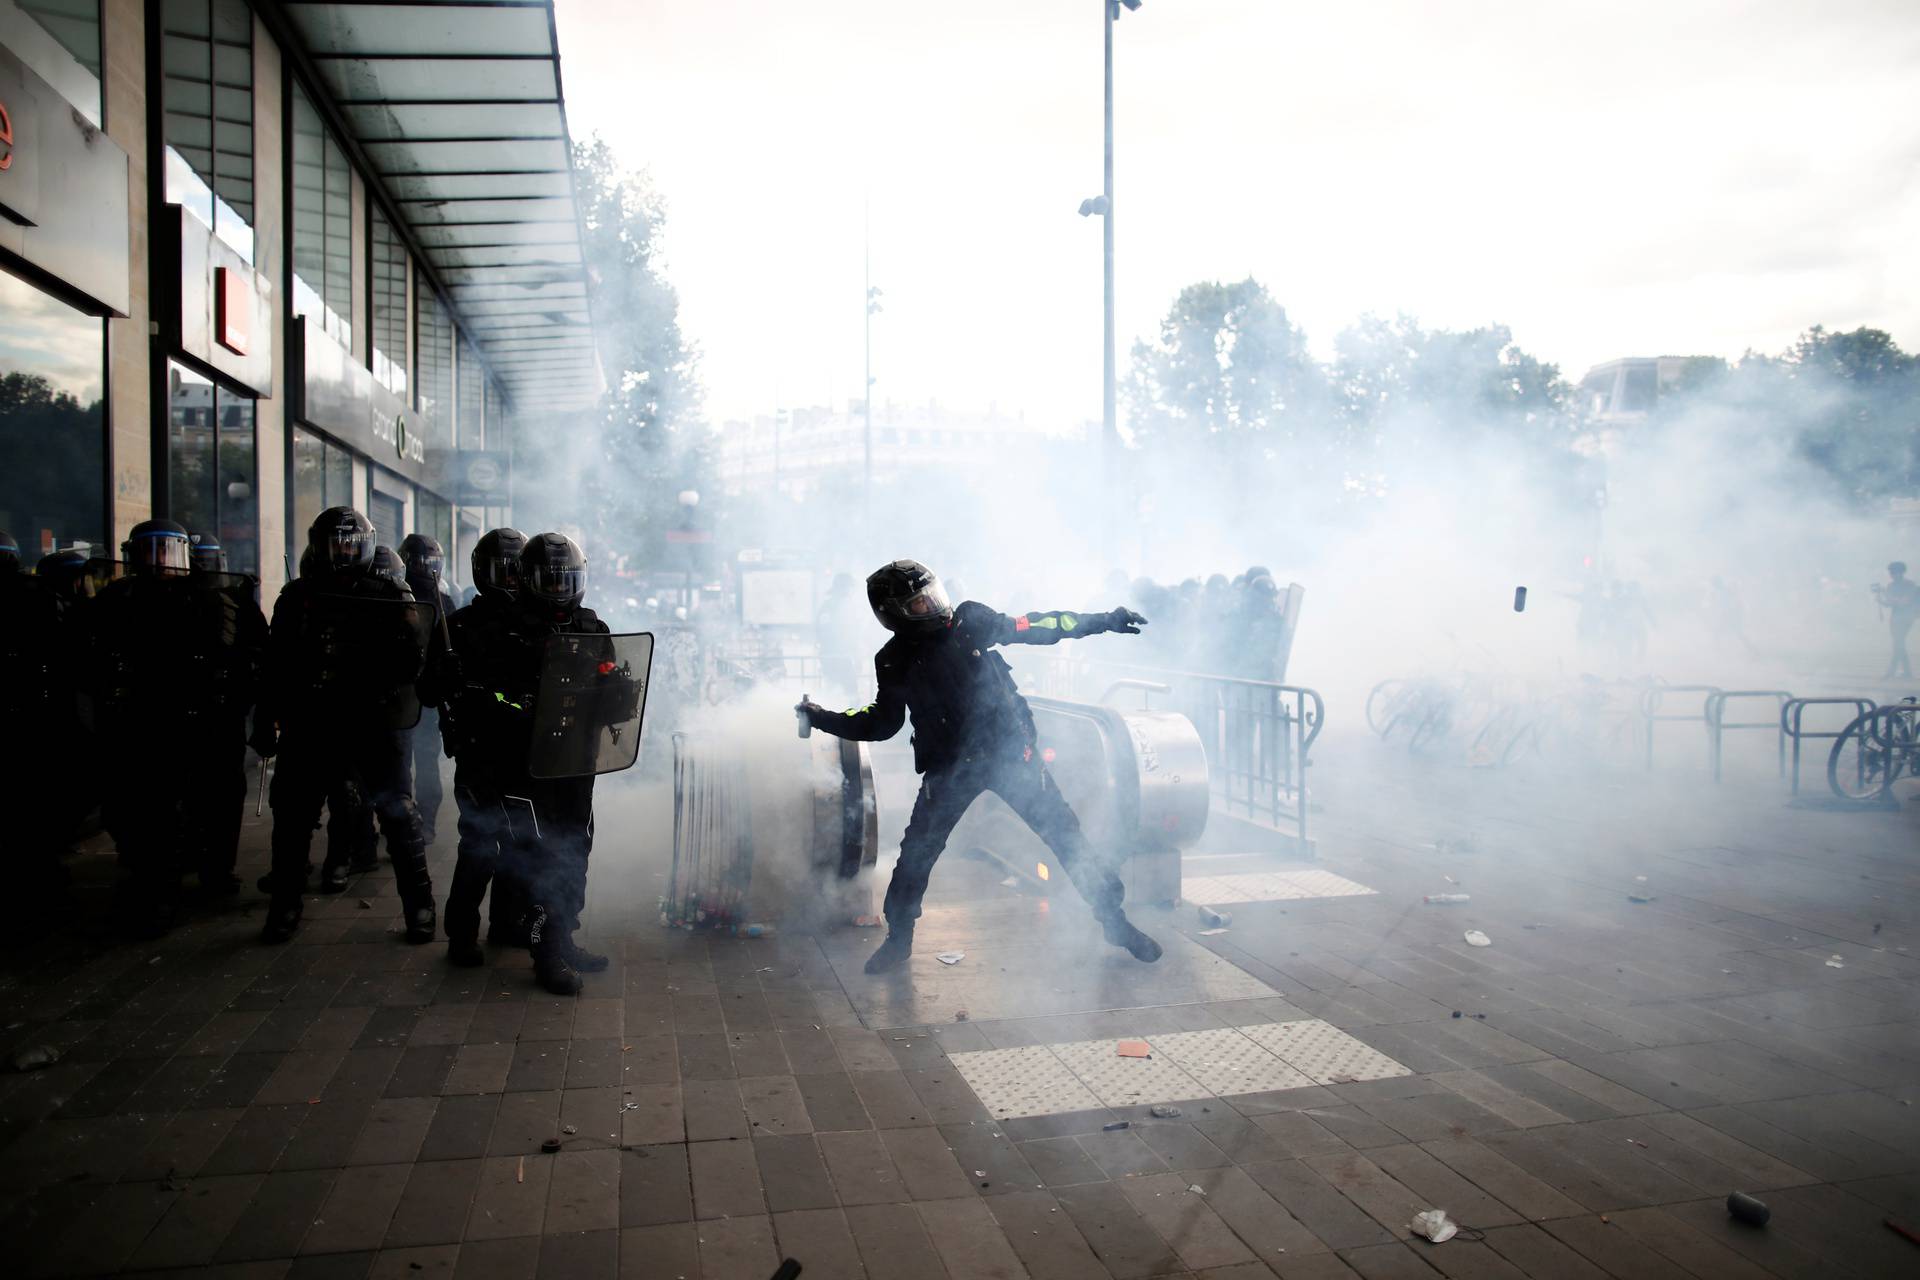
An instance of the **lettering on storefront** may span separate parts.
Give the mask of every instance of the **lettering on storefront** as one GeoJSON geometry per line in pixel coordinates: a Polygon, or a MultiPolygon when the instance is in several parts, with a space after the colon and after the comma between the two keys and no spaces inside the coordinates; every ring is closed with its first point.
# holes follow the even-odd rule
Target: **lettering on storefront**
{"type": "Polygon", "coordinates": [[[375,416],[373,428],[375,437],[392,448],[396,457],[404,461],[424,464],[426,455],[424,439],[410,430],[404,413],[398,413],[390,419],[383,416],[375,416]]]}

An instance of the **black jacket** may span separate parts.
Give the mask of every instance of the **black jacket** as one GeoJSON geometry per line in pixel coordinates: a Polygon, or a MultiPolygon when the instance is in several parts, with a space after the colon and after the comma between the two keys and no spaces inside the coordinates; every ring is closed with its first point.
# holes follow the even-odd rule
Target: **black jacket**
{"type": "Polygon", "coordinates": [[[114,581],[75,615],[81,658],[96,715],[112,732],[160,729],[177,736],[228,727],[254,703],[266,639],[265,628],[253,599],[251,580],[239,575],[216,575],[218,586],[199,576],[141,574],[114,581]]]}
{"type": "Polygon", "coordinates": [[[258,719],[356,729],[398,728],[413,697],[413,684],[424,668],[429,641],[427,611],[396,607],[415,603],[402,583],[366,568],[297,579],[284,586],[274,606],[268,642],[266,670],[258,719]]]}
{"type": "Polygon", "coordinates": [[[551,635],[565,633],[610,635],[610,630],[592,610],[581,606],[561,615],[546,616],[518,605],[492,601],[484,594],[449,620],[459,684],[445,693],[459,734],[455,749],[461,759],[499,776],[517,777],[525,774],[546,642],[551,635]]]}
{"type": "Polygon", "coordinates": [[[926,635],[895,634],[875,657],[877,693],[873,704],[843,713],[815,711],[813,725],[846,740],[873,741],[891,739],[911,713],[916,771],[937,772],[968,758],[980,758],[1035,743],[1032,714],[1004,658],[991,651],[994,646],[1014,644],[1044,645],[1112,630],[1112,616],[1061,611],[1008,616],[974,600],[960,603],[944,630],[926,635]]]}

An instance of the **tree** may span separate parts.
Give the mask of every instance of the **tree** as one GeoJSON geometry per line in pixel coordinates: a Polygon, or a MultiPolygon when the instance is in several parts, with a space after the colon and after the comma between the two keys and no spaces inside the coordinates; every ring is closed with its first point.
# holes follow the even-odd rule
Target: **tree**
{"type": "Polygon", "coordinates": [[[550,520],[580,525],[593,546],[609,557],[628,556],[645,565],[661,561],[665,532],[683,517],[674,495],[689,487],[702,493],[704,514],[718,487],[710,482],[711,454],[702,445],[705,432],[698,420],[701,399],[696,353],[678,327],[678,295],[660,268],[660,243],[666,217],[664,202],[644,174],[624,169],[609,144],[598,135],[574,148],[575,178],[596,344],[608,387],[590,417],[594,429],[582,433],[574,422],[540,432],[540,449],[523,449],[518,468],[534,507],[551,506],[550,520]],[[574,446],[550,447],[563,440],[578,441],[574,446]]]}

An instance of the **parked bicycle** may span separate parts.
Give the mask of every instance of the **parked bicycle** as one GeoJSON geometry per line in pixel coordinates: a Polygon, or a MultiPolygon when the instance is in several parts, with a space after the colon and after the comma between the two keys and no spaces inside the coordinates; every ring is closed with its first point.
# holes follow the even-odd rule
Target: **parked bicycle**
{"type": "Polygon", "coordinates": [[[1856,717],[1835,741],[1828,762],[1829,783],[1834,793],[1844,799],[1859,801],[1879,800],[1888,796],[1894,783],[1902,777],[1920,776],[1920,703],[1911,695],[1899,703],[1879,706],[1856,717]]]}

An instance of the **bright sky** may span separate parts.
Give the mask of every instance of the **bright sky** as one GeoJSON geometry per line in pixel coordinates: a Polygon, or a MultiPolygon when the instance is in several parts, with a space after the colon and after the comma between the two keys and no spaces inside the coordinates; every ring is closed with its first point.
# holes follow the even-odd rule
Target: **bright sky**
{"type": "MultiPolygon", "coordinates": [[[[1612,356],[1779,349],[1806,325],[1886,327],[1910,350],[1920,346],[1920,9],[1915,0],[1607,0],[1353,0],[1149,0],[1116,24],[1116,171],[1120,358],[1190,281],[1258,276],[1305,327],[1320,354],[1356,315],[1405,311],[1434,326],[1507,322],[1524,346],[1573,374],[1612,356]]],[[[603,132],[631,166],[647,168],[669,203],[668,262],[717,421],[795,404],[842,403],[860,391],[863,210],[870,211],[872,280],[886,295],[873,331],[876,397],[1009,409],[1059,429],[1100,416],[1100,227],[1075,209],[1100,188],[1101,12],[1093,0],[557,0],[563,67],[575,137],[603,132]]]]}

